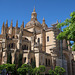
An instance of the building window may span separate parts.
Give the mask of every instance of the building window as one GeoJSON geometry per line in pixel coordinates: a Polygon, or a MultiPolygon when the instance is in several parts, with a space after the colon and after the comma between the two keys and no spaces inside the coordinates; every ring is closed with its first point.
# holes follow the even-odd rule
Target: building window
{"type": "Polygon", "coordinates": [[[47,36],[47,42],[49,42],[49,36],[47,36]]]}
{"type": "Polygon", "coordinates": [[[11,48],[13,48],[13,42],[11,45],[11,48]]]}
{"type": "Polygon", "coordinates": [[[40,38],[38,38],[38,43],[40,43],[40,38]]]}
{"type": "Polygon", "coordinates": [[[31,57],[31,64],[33,60],[31,57]]]}
{"type": "Polygon", "coordinates": [[[29,41],[27,40],[29,39],[25,38],[26,41],[29,41]]]}
{"type": "Polygon", "coordinates": [[[46,59],[46,67],[47,65],[47,57],[46,59]]]}
{"type": "Polygon", "coordinates": [[[26,62],[26,58],[25,56],[24,63],[26,62]]]}
{"type": "Polygon", "coordinates": [[[48,59],[48,64],[50,67],[50,59],[48,59]]]}
{"type": "Polygon", "coordinates": [[[10,48],[12,46],[9,44],[8,48],[10,48]]]}
{"type": "Polygon", "coordinates": [[[14,38],[14,37],[15,36],[11,37],[14,38]]]}
{"type": "Polygon", "coordinates": [[[28,50],[28,46],[27,45],[23,45],[22,48],[24,50],[28,50]]]}

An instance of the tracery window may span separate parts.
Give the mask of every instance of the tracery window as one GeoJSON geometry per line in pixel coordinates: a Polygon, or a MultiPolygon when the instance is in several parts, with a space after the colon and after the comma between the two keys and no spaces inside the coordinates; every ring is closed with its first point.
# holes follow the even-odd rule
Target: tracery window
{"type": "Polygon", "coordinates": [[[28,46],[27,45],[23,45],[22,48],[24,50],[28,50],[28,46]]]}
{"type": "Polygon", "coordinates": [[[13,43],[11,43],[6,46],[9,48],[14,48],[15,44],[13,43]]]}

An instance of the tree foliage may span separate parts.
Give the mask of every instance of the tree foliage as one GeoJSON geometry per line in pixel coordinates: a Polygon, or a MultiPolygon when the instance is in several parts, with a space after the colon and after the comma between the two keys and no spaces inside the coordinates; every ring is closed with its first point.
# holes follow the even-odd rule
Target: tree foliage
{"type": "Polygon", "coordinates": [[[24,68],[18,68],[17,71],[19,75],[26,75],[26,69],[24,68]]]}
{"type": "Polygon", "coordinates": [[[16,70],[15,64],[2,64],[4,65],[0,65],[0,70],[6,69],[7,72],[9,72],[9,71],[13,73],[14,74],[16,70]]]}
{"type": "Polygon", "coordinates": [[[56,65],[55,70],[50,69],[49,72],[50,75],[62,75],[66,72],[65,69],[59,66],[57,66],[56,65]]]}
{"type": "Polygon", "coordinates": [[[17,71],[19,75],[24,75],[22,74],[26,73],[24,74],[29,73],[29,75],[31,75],[33,70],[31,66],[27,64],[23,64],[20,68],[17,69],[17,71]],[[21,69],[22,69],[22,70],[21,71],[21,69]]]}
{"type": "Polygon", "coordinates": [[[73,41],[74,43],[73,42],[72,46],[73,44],[72,49],[73,50],[75,51],[75,16],[75,12],[72,12],[70,15],[70,19],[66,19],[64,22],[60,23],[58,23],[57,27],[59,28],[65,26],[66,26],[60,34],[59,32],[59,35],[57,37],[58,40],[62,40],[65,39],[71,41],[73,41]]]}
{"type": "Polygon", "coordinates": [[[33,74],[36,75],[34,74],[40,75],[41,72],[45,72],[45,66],[43,65],[41,65],[37,68],[36,66],[33,70],[33,74]]]}

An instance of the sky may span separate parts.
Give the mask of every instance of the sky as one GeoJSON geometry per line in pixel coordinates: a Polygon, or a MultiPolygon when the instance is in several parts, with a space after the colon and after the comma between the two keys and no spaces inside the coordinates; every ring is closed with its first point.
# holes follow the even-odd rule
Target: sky
{"type": "Polygon", "coordinates": [[[74,11],[75,11],[75,0],[0,0],[0,32],[1,34],[1,30],[3,22],[6,23],[7,19],[8,21],[8,26],[10,26],[11,22],[12,19],[13,21],[13,26],[17,25],[16,24],[17,19],[18,20],[19,28],[24,20],[24,25],[31,20],[31,14],[33,11],[35,5],[35,9],[37,14],[37,18],[40,23],[42,23],[43,16],[45,18],[46,24],[49,26],[47,27],[51,27],[51,24],[53,24],[57,22],[57,19],[60,23],[60,19],[62,23],[66,18],[70,18],[70,13],[74,11]]]}

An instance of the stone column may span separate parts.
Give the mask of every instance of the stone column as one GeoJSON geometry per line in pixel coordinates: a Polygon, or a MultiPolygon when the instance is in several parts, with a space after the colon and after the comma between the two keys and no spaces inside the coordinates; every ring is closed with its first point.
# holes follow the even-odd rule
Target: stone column
{"type": "Polygon", "coordinates": [[[15,57],[15,53],[13,53],[15,52],[11,53],[12,57],[12,64],[14,64],[15,57]]]}
{"type": "Polygon", "coordinates": [[[39,53],[35,53],[35,55],[36,67],[39,67],[39,53]]]}

